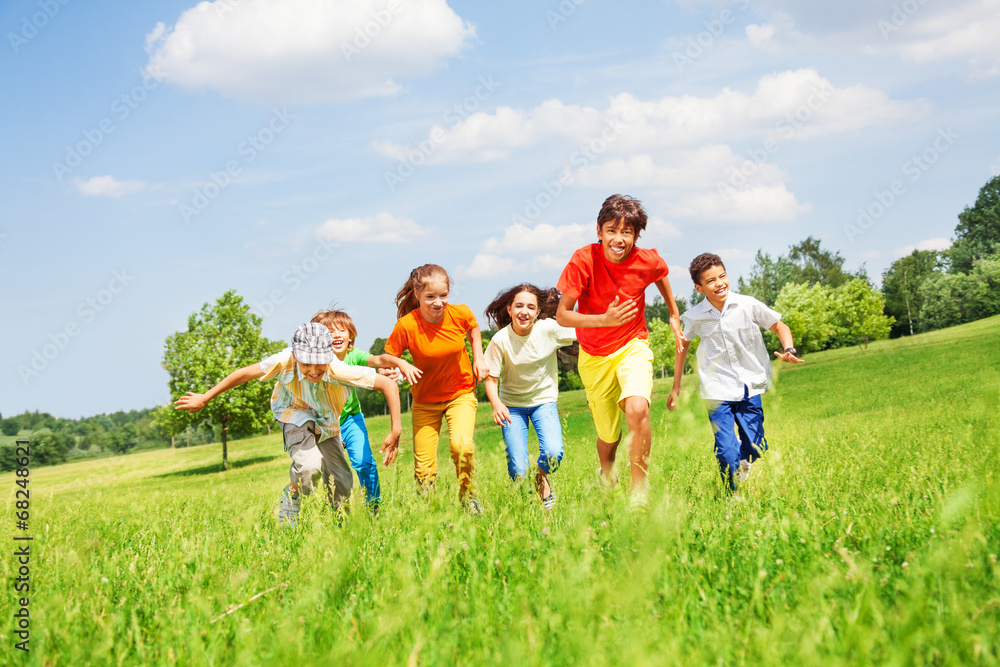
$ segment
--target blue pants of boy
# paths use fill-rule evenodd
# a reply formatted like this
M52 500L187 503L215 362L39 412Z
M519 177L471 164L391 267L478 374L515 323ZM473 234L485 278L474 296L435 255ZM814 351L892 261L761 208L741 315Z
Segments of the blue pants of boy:
M537 465L546 474L553 472L558 468L564 454L560 420L556 403L545 403L538 406L527 408L509 407L510 421L502 426L502 433L505 441L508 467L508 472L512 480L525 477L528 470L528 426L529 420L534 427L539 440L539 454Z
M356 472L361 485L365 488L366 496L366 502L371 505L378 505L380 501L380 487L377 466L371 448L363 414L347 416L341 426L341 439L351 465Z
M744 385L744 399L736 401L709 401L709 417L715 436L715 451L723 481L734 491L736 487L734 477L738 469L740 460L744 459L752 463L768 448L763 429L764 417L760 395L749 397L748 388Z

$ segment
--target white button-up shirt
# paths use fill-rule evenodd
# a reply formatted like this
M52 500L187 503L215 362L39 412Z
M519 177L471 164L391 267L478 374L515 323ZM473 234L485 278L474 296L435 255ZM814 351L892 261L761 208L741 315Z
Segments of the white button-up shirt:
M720 312L707 299L694 306L681 316L685 337L690 340L700 338L697 354L701 396L706 399L722 401L743 400L746 386L750 397L764 393L771 385L771 365L760 328L768 329L781 320L781 315L753 297L730 292Z

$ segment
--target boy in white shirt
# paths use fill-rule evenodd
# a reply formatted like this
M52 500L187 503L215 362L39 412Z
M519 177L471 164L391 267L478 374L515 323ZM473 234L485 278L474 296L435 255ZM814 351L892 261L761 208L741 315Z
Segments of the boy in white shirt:
M738 483L747 479L751 465L767 448L763 425L764 417L760 397L771 385L771 368L761 332L762 328L771 329L778 337L784 352L774 352L775 356L788 363L800 363L790 330L780 319L781 315L753 297L729 292L727 275L721 258L716 254L704 253L695 258L690 265L690 275L697 291L705 295L705 299L681 315L685 340L676 355L673 389L668 399L668 409L676 410L685 361L691 340L701 338L697 353L701 397L706 400L715 438L715 451L723 480L731 491L735 491Z

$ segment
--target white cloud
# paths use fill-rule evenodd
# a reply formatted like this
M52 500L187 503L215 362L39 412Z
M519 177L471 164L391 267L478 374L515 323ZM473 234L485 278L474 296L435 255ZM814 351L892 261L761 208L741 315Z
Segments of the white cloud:
M525 265L512 258L489 254L477 254L469 266L459 266L456 270L456 275L461 278L470 278L474 279L489 278L525 271Z
M710 192L681 197L669 210L674 217L698 220L707 219L738 223L785 223L793 221L798 215L812 210L811 204L798 202L794 194L788 191L784 183L769 185L756 185L725 192Z
M97 197L108 197L119 198L145 189L147 185L144 181L135 180L119 181L112 176L107 175L92 178L85 181L74 179L71 184L77 191L86 196Z
M946 238L934 238L921 241L914 245L908 245L895 249L894 254L897 258L906 256L910 254L915 250L927 251L928 250L935 250L939 251L946 250L952 246L952 241Z
M921 63L953 58L969 58L970 74L977 79L1000 75L1000 0L974 0L970 2L946 3L939 7L922 7L900 26L898 31L888 34L890 40L898 36L900 42L898 49L901 54L917 63Z
M204 1L183 12L171 28L160 23L146 36L147 70L188 89L216 91L227 97L276 103L337 101L392 94L401 88L396 79L425 75L441 65L444 60L459 53L475 36L475 28L462 19L442 0L243 0Z
M734 248L722 248L714 251L714 253L720 256L724 261L728 261L751 258L755 257L755 252L744 249Z
M559 99L546 100L533 109L521 110L501 106L493 113L478 112L448 128L434 126L427 136L437 146L430 162L484 162L504 159L517 149L534 146L553 138L590 148L592 152L625 154L699 145L768 134L783 140L800 139L920 117L930 110L926 101L892 101L884 92L861 85L838 88L811 68L766 75L759 79L752 94L725 88L713 97L667 97L657 100L641 100L626 92L612 97L604 110L562 103ZM383 140L374 144L376 150L397 160L411 148Z
M516 222L505 229L502 237L492 237L483 244L483 252L487 254L518 253L528 256L542 255L547 252L580 247L596 239L596 223L592 225L573 224L562 226L556 226L544 223L531 227Z
M772 49L774 45L773 41L776 31L776 26L772 24L763 23L759 25L755 24L750 24L746 26L745 31L748 41L752 47L764 50L768 50Z
M360 242L374 244L397 244L410 242L416 238L427 234L431 231L406 218L398 218L386 212L381 212L375 215L359 218L337 219L329 219L316 231L320 237L335 243Z

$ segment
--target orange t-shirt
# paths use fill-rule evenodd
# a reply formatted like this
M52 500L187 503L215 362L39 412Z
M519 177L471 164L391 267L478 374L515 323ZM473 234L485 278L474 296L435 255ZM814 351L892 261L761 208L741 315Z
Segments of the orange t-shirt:
M633 298L638 306L638 314L632 321L615 327L580 328L576 330L581 349L594 356L608 356L620 349L632 339L647 339L648 335L645 319L645 290L651 284L667 276L668 266L655 250L635 247L624 262L616 264L605 259L600 242L577 249L560 276L557 287L561 293L577 299L577 311L584 314L604 314L617 294L621 302Z
M478 325L470 308L463 304L447 304L442 322L436 324L428 323L416 309L399 319L385 345L385 352L398 357L409 348L414 360L414 365L422 371L421 379L412 388L414 402L435 403L447 401L474 390L476 382L465 346L466 333Z

